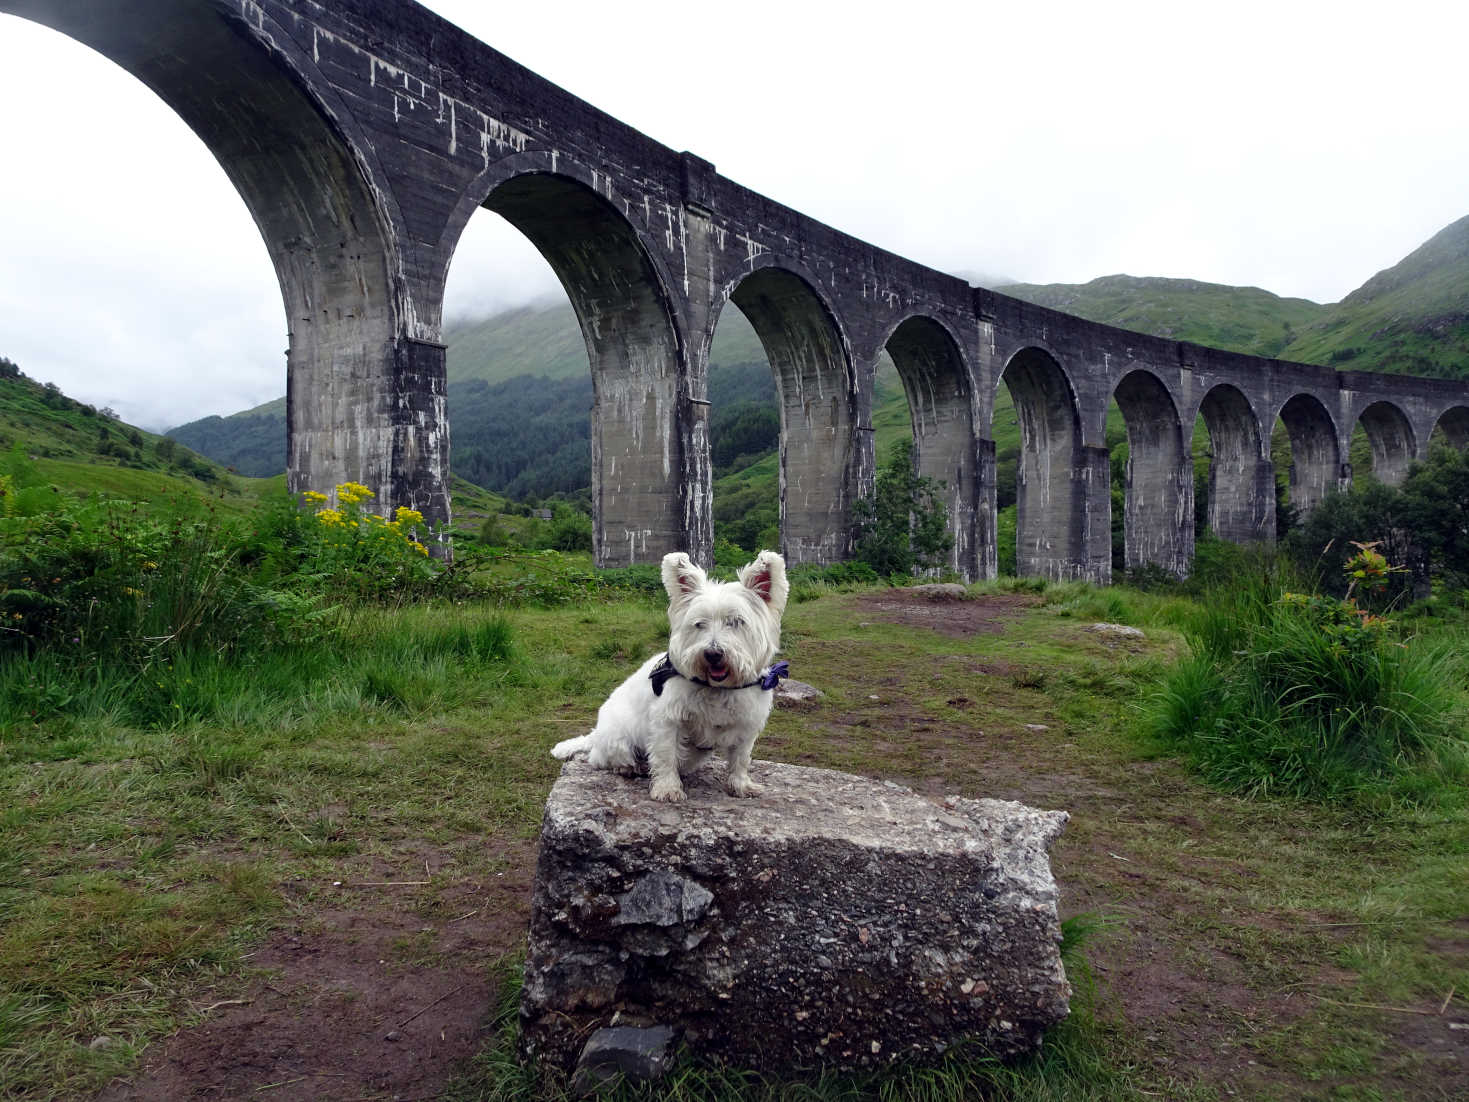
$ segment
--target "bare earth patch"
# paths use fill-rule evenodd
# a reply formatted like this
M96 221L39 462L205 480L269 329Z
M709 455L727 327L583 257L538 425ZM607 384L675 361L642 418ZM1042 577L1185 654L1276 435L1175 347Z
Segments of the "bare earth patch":
M1021 594L996 594L974 599L958 600L935 599L901 589L892 589L863 595L854 603L860 614L873 613L874 617L905 626L925 628L948 636L963 637L981 633L997 633L1021 610L1041 604L1041 597Z
M271 1102L362 1099L425 1099L437 1097L456 1071L483 1045L486 1020L499 997L490 965L525 942L535 847L521 841L504 845L507 870L485 881L456 883L434 890L431 919L422 914L424 861L435 867L434 852L421 846L395 860L376 862L371 874L335 889L332 905L301 907L296 920L276 931L249 962L258 972L243 992L222 996L203 1021L150 1048L134 1078L106 1087L97 1102L251 1098ZM207 993L197 998L202 1007L210 1006Z

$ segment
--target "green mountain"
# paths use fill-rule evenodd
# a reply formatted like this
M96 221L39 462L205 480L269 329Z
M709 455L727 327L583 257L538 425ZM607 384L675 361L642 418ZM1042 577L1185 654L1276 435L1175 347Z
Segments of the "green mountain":
M1330 364L1342 370L1368 370L1451 378L1469 377L1469 220L1466 216L1445 228L1399 263L1377 274L1296 335L1284 357L1310 363Z
M546 299L477 321L452 325L446 332L448 380L451 384L477 378L491 384L526 375L562 379L588 375L589 367L585 344L569 300ZM758 336L737 308L723 312L711 348L711 367L766 363Z
M256 498L259 488L234 477L219 464L198 454L169 437L157 435L120 421L110 409L99 409L66 396L55 384L42 384L28 377L10 359L0 356L0 464L8 468L20 463L42 480L66 491L103 492L136 500L156 500L172 496L207 497L229 509L248 508Z
M1466 216L1445 228L1393 267L1378 273L1338 303L1322 305L1298 298L1282 298L1260 289L1232 287L1189 280L1110 275L1082 284L1012 284L995 287L999 292L1108 325L1240 352L1347 369L1453 378L1469 378L1469 220Z
M572 491L589 484L589 419L592 391L586 348L569 301L544 300L473 323L452 326L446 334L453 470L470 481L520 498ZM265 477L284 471L286 436L284 397L227 417L211 416L168 430L168 436L248 476ZM737 308L724 313L711 346L710 390L716 413L716 445L726 426L748 436L753 416L742 403L773 403L774 390L758 336Z
M1260 288L1227 286L1184 279L1111 275L1082 284L1012 284L995 288L1000 293L1090 320L1151 335L1261 356L1278 357L1297 337L1299 329L1320 319L1329 308L1300 298L1282 298Z
M473 322L451 325L446 332L448 378L451 383L473 377L493 384L523 374L560 380L589 372L585 345L569 301L546 299Z

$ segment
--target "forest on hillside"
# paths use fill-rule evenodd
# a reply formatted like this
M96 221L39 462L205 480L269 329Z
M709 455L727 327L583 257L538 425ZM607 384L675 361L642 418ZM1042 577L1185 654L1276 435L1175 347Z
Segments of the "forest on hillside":
M519 501L571 494L588 486L591 468L590 423L593 389L590 373L559 379L523 375L493 385L477 378L450 385L451 463L456 475ZM767 453L777 445L779 426L772 375L767 365L743 364L710 369L709 392L713 412L710 426L714 468L719 473L745 459Z

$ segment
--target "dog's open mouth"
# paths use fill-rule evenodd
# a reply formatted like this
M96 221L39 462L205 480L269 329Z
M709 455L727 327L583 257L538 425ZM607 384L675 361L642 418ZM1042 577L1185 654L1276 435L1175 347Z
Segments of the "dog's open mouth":
M729 675L729 670L727 666L723 664L717 665L710 665L706 667L707 678L711 682L723 682Z

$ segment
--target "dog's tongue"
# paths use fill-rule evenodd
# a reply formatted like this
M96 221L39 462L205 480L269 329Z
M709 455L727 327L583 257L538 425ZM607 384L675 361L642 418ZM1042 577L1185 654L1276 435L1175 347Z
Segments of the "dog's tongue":
M710 680L715 681L723 681L728 675L728 670L726 666L721 665L717 666L709 666L708 673Z

